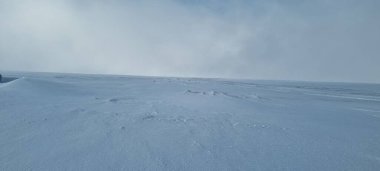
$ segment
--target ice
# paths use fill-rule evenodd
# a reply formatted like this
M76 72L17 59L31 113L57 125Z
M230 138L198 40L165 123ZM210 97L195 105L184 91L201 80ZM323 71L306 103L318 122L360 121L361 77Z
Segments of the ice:
M297 82L183 78L119 76L41 73L4 73L3 76L10 79L0 84L0 170L380 170L380 85L372 84Z

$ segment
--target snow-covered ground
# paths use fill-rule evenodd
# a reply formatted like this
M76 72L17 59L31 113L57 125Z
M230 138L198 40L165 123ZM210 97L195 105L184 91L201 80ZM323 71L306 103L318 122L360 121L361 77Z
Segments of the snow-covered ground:
M5 73L4 77L16 77L20 79L0 84L0 170L233 170L380 170L380 85L367 84L325 83L210 79L168 78L62 74L22 73Z

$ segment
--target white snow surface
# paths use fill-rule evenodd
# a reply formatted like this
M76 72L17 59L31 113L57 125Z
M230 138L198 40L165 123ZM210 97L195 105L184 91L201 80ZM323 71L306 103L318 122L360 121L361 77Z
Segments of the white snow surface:
M0 84L0 170L164 170L380 170L380 85L374 84L327 83L307 82L236 80L216 79L144 77L41 73L4 73L3 77L14 77L19 79Z

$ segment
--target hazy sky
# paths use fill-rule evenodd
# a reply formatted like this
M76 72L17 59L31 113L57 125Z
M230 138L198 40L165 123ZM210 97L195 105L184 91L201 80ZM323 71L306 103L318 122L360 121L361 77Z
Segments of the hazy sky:
M368 82L380 82L380 0L374 0L123 0L0 0L0 70L40 71L143 75L214 77L297 80Z

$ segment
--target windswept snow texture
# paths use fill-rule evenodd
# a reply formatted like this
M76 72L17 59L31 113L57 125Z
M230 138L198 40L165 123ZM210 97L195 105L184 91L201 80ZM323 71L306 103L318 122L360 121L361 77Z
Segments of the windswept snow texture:
M275 81L264 81L141 77L59 74L29 74L12 74L19 79L6 83L0 83L0 170L165 170L380 170L380 85L370 84L318 83Z

